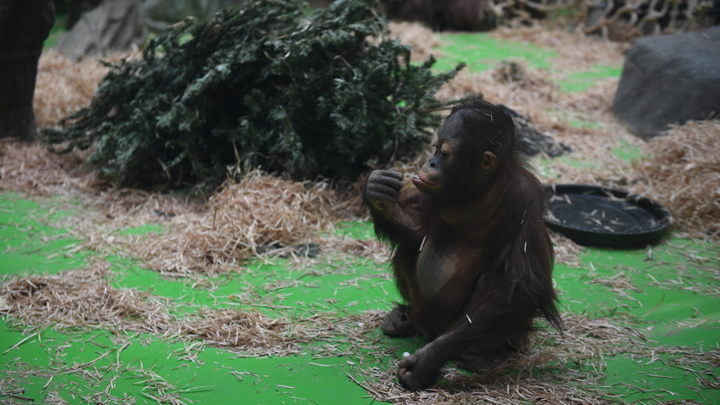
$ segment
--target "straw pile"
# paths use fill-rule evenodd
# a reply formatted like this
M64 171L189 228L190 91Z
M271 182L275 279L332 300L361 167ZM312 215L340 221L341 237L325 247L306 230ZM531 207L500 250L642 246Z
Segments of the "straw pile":
M348 243L338 239L319 238L318 233L327 232L339 218L354 218L360 211L358 183L354 202L328 190L326 185L295 184L259 175L252 176L240 183L227 185L208 205L183 207L183 201L137 190L103 191L94 173L83 172L81 155L54 155L37 146L9 143L3 140L0 144L0 172L4 187L33 194L81 193L99 201L111 222L104 224L112 227L153 221L170 225L170 232L139 245L134 239L128 244L134 255L150 262L152 267L166 273L184 274L223 271L249 256L272 250L275 254L292 255L302 245L322 243L329 249L341 248L370 258L377 244ZM663 189L668 183L649 179L652 164L645 164L641 175L634 176L632 167L607 151L617 147L619 139L630 145L643 145L642 141L630 135L613 120L609 110L617 80L608 80L583 93L569 94L558 91L545 70L529 68L523 60L510 60L480 74L461 73L458 78L447 84L437 96L441 99L458 98L481 92L491 101L505 104L531 119L537 128L574 149L571 159L593 163L585 168L566 160L543 162L541 175L547 183L585 183L624 187L639 180L653 185L635 189L642 194L668 204L686 229L707 228L718 222L711 208L718 205L712 193L712 170L703 178L694 175L700 167L696 165L682 187ZM76 66L58 54L48 53L41 60L36 112L41 122L54 123L66 110L56 110L64 105L73 110L85 104L106 68L89 59ZM521 28L497 30L493 35L506 39L529 41L558 51L554 69L562 72L597 63L621 63L622 45L555 30ZM393 35L414 46L423 59L438 43L436 34L418 24L394 23L391 27ZM558 262L575 265L578 247L567 239L554 235ZM679 196L676 190L684 188L706 194L704 209L693 209L686 200L688 193ZM89 237L108 245L123 242L96 234ZM424 154L404 170L411 171L424 159ZM705 235L717 235L717 229L697 231ZM585 126L570 125L570 120L594 124ZM343 206L340 214L334 205ZM706 145L698 150L710 150Z
M39 61L34 98L34 110L38 127L43 126L54 127L60 119L76 111L89 105L91 99L100 81L108 73L108 68L102 65L96 58L85 58L78 62L74 62L56 51L43 52Z
M84 205L95 208L83 216L56 220L58 225L85 242L84 246L93 250L141 259L150 267L167 275L187 275L237 270L237 263L254 255L286 256L316 254L318 244L330 251L342 251L364 257L387 257L387 250L376 241L361 241L332 235L335 222L345 219L356 219L366 214L361 202L359 186L350 191L334 190L326 183L298 183L280 179L258 171L250 173L238 182L230 181L206 203L196 196L184 198L170 194L132 189L104 189L95 172L87 171L79 154L57 155L40 146L0 140L0 176L3 187L30 195L56 195L67 201L80 200ZM141 237L123 234L124 229L152 224L156 223L169 228L169 232Z
M242 310L205 310L180 317L170 314L175 312L172 303L138 290L115 288L106 281L111 277L105 264L97 263L91 269L70 271L55 275L14 277L0 286L0 312L16 323L33 329L51 324L60 330L77 327L128 332L147 332L163 338L187 340L224 348L245 356L286 356L306 353L305 344L310 343L315 358L353 353L365 364L378 365L358 369L366 378L360 384L377 399L400 404L434 403L442 404L491 402L501 404L514 404L521 402L555 404L604 404L614 402L597 384L603 377L604 357L619 355L643 358L648 351L642 336L629 320L616 314L611 318L590 318L579 315L564 315L564 336L546 325L534 335L534 342L526 352L513 357L496 369L481 373L469 374L450 366L442 369L442 380L432 388L418 392L409 392L399 387L394 377L396 362L387 360L399 349L390 345L398 343L387 338L375 339L383 314L375 310L353 315L338 313L319 313L307 318L269 318L254 311ZM655 346L652 351L656 357L666 353L665 361L695 374L706 387L714 384L712 368L720 358L720 351L713 350L700 353L687 348ZM82 373L96 361L60 368L65 373ZM187 350L176 354L193 357L193 344ZM118 351L133 343L127 341ZM111 349L99 359L116 350Z
M97 174L85 169L83 163L86 153L76 152L65 155L59 155L49 152L44 146L15 143L6 139L0 139L0 177L3 181L3 186L30 194L66 194L68 187L89 191L98 183ZM39 60L33 104L37 127L55 127L60 119L89 105L91 99L100 82L109 70L98 59L88 58L75 62L54 51L44 51ZM119 60L122 55L108 55L111 60Z
M691 122L679 127L675 126L664 134L649 141L645 148L645 152L649 157L636 162L633 166L636 171L637 182L633 190L642 195L646 195L658 201L670 210L682 231L687 232L692 236L710 238L716 241L720 240L720 120Z
M256 171L247 175L238 182L231 181L212 197L199 213L189 213L169 219L171 231L142 243L129 243L129 247L153 268L165 274L215 273L237 269L238 263L254 255L265 253L276 255L292 255L320 240L318 235L333 230L333 224L356 210L360 200L356 195L350 196L329 188L327 183L299 183L281 179Z
M378 349L368 337L380 324L383 315L379 312L367 312L359 315L317 314L308 318L269 318L255 311L231 310L205 310L200 313L179 321L178 337L199 339L208 344L238 352L248 356L284 356L304 354L308 349L302 346L313 342L313 355L318 358L336 356L347 350L338 343L352 344L357 349L376 351Z

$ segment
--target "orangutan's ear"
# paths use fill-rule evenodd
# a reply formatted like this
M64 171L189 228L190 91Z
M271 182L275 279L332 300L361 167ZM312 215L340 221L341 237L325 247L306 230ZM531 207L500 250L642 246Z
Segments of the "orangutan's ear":
M495 168L497 161L496 155L492 152L486 151L483 155L482 163L481 164L483 169L486 170L491 171Z

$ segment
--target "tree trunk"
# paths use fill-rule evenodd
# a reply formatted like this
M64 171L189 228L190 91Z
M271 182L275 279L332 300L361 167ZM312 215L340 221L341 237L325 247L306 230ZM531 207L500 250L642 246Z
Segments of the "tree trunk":
M34 140L36 133L35 118L33 110L33 100L37 71L37 66L44 42L54 22L54 0L0 0L0 137L15 137L29 141Z

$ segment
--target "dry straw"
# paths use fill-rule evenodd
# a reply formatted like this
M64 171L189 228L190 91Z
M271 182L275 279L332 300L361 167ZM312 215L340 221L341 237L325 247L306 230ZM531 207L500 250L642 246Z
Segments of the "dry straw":
M61 155L54 154L40 144L29 144L6 139L0 139L0 184L3 188L21 192L30 195L51 195L66 194L79 191L94 192L93 186L97 181L97 175L91 172L84 171L82 154L76 153Z
M513 357L496 369L474 374L463 372L450 364L442 370L442 380L429 389L418 392L408 392L399 387L394 376L397 363L394 356L398 349L378 340L376 335L383 313L374 310L358 314L320 313L304 318L270 318L250 309L206 309L179 318L172 302L132 289L118 289L107 281L112 278L105 264L96 262L91 268L52 275L16 276L7 280L0 288L0 312L11 320L32 330L52 324L55 329L97 329L121 332L144 332L168 339L179 339L191 342L179 355L193 362L198 348L207 345L222 347L243 356L283 356L305 354L310 349L314 358L343 355L360 356L365 367L357 369L365 377L361 382L353 375L348 376L361 385L376 399L401 404L435 403L439 404L480 403L515 404L521 402L548 404L603 404L617 402L598 385L603 377L604 357L620 355L636 359L647 358L649 352L644 339L630 320L616 314L611 318L590 318L581 315L565 314L563 335L546 325L541 326L528 350ZM712 387L717 385L711 369L720 359L718 350L701 353L681 347L653 346L653 356L665 355L666 361L695 375L703 386ZM56 372L86 374L96 369L96 362L110 354L124 350L132 341L121 342L122 347L110 350L93 361L61 367ZM147 375L155 393L171 403L183 399L159 376ZM12 387L12 381L3 381L4 388ZM628 285L614 283L616 288L623 289ZM27 338L15 344L20 346ZM646 390L628 386L633 390Z
M354 198L332 191L325 185L296 184L256 173L237 184L230 183L205 206L161 194L132 190L103 190L95 174L83 170L81 154L59 156L45 151L42 147L6 142L0 143L0 171L4 187L32 194L71 194L86 202L100 203L107 217L97 218L105 227L86 234L96 248L124 245L159 271L179 274L224 271L253 254L271 251L277 254L294 254L299 244L320 243L326 249L341 249L368 257L377 257L378 243L352 241L327 237L336 220L358 218L361 183L356 186ZM541 175L547 183L584 183L623 187L646 178L658 191L641 184L634 187L661 201L681 201L673 211L688 232L718 222L712 215L712 191L717 182L710 173L706 177L687 176L682 187L663 190L664 181L651 182L646 164L642 177L633 173L632 167L611 153L621 139L627 145L642 146L644 142L632 136L614 121L609 111L617 80L608 80L583 93L569 94L558 90L547 71L528 67L523 60L510 60L478 75L464 73L444 87L438 96L443 99L457 98L480 92L492 101L506 104L530 118L535 126L574 149L569 159L540 162ZM534 29L498 30L499 37L531 41L561 50L555 64L563 66L590 65L606 59L614 62L622 58L618 45L570 34ZM75 109L87 102L87 92L96 86L102 66L88 58L77 66L56 54L46 54L41 60L41 73L61 79L38 81L38 92L48 105L65 105L67 95L75 89L87 89L78 93ZM138 244L136 239L108 237L107 227L138 226L148 222L166 223L172 231L161 235L149 235L147 243ZM437 43L436 34L416 24L393 24L393 34L430 52ZM554 236L558 262L576 265L578 247L565 238ZM692 208L697 198L690 201L674 194L680 189L709 190L710 198L705 198L705 210ZM38 104L38 116L56 117L42 104ZM403 170L414 171L423 159L423 155ZM67 78L84 83L67 86L64 82ZM576 47L562 47L565 42L583 44ZM695 233L715 235L717 229ZM572 160L592 163L588 165L573 164Z
M720 120L691 122L679 127L675 126L663 135L653 139L645 146L645 152L649 157L634 163L637 179L636 192L650 196L668 207L678 222L680 229L695 237L702 237L720 240Z

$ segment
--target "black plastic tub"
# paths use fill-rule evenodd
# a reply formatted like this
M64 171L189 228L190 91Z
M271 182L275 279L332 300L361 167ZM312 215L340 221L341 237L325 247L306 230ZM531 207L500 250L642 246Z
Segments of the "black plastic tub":
M579 244L604 247L629 248L651 244L661 238L673 221L670 213L661 205L647 198L630 193L626 191L595 186L574 184L546 185L548 193L548 212L545 220L548 228L560 233Z

